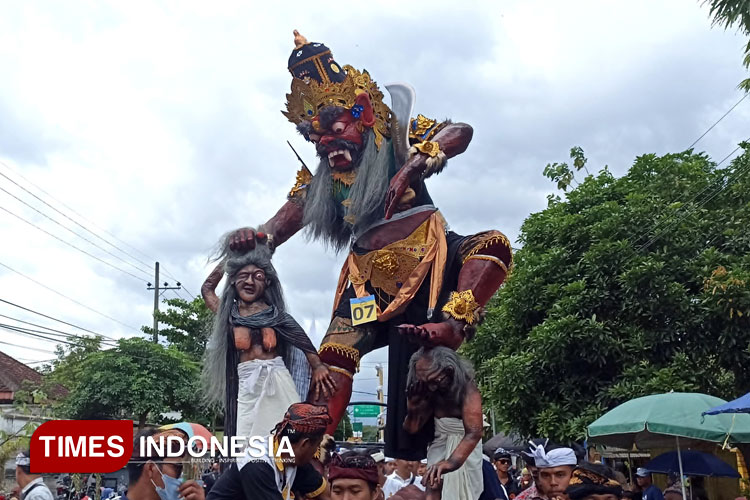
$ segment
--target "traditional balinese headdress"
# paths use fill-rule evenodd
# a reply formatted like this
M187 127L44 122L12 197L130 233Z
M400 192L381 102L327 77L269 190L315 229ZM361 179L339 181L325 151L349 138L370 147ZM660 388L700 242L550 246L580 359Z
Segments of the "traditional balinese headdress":
M308 435L323 434L331 419L326 406L318 406L306 403L294 403L288 409L284 416L282 421L277 424L274 430L275 436L280 436L286 434L302 433Z
M573 473L569 485L565 491L566 495L572 500L577 500L585 498L592 495L603 495L610 494L620 498L622 491L622 487L619 482L612 478L607 476L608 468L599 464L582 463Z
M364 91L368 94L373 107L375 143L378 149L384 136L390 137L391 110L383 101L384 95L365 69L361 72L348 65L341 67L333 58L330 49L321 43L309 42L295 30L295 48L288 61L288 68L293 77L290 93L286 95L287 99L286 110L282 112L290 122L298 124L304 121L309 121L318 114L321 108L331 105L351 109L355 106L356 97Z
M329 466L329 474L328 478L331 483L337 479L361 479L374 485L378 485L378 472L375 460L370 456L350 452L345 455L334 455Z

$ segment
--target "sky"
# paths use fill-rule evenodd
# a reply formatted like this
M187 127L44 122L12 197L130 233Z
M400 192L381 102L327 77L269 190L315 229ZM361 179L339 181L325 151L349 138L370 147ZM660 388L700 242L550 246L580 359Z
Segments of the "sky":
M313 150L281 114L291 80L285 64L293 46L292 29L331 48L338 63L367 69L378 83L408 82L417 90L417 113L472 124L475 137L466 152L450 161L446 170L428 181L429 191L454 231L463 234L498 228L516 242L524 218L545 208L547 195L557 191L541 173L547 163L567 160L571 146L583 147L592 171L608 166L615 175L623 175L639 154L683 151L743 96L735 86L747 75L741 65L744 37L711 25L707 9L695 0L626 0L442 2L350 2L346 4L169 1L102 2L82 1L3 2L0 15L0 298L113 338L137 336L140 326L152 324L153 292L146 290L156 259L162 264L162 281L183 283L182 297L196 294L211 268L207 258L224 232L265 222L284 202L299 165L285 142L289 140L309 165L317 165ZM318 346L329 321L335 286L344 257L299 234L279 248L274 257L291 311ZM750 100L745 100L695 146L720 162L748 133ZM54 342L0 330L0 350L29 364L53 358ZM384 349L364 357L352 399L372 400L376 388L375 365L388 359ZM75 329L0 302L0 314L77 334ZM2 316L0 324L20 324Z

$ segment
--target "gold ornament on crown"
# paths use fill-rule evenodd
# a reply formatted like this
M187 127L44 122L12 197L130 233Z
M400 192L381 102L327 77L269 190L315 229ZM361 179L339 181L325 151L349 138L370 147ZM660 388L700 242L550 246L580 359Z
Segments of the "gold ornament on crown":
M305 79L293 78L291 86L291 91L287 96L286 111L282 111L289 121L295 124L310 120L319 113L320 109L330 105L342 107L348 110L354 106L357 95L363 92L368 92L372 104L375 121L374 130L376 147L380 147L383 137L390 137L390 131L391 111L383 101L384 95L365 69L361 72L349 65L344 65L343 69L346 74L346 79L339 83L319 83L315 80L310 78Z

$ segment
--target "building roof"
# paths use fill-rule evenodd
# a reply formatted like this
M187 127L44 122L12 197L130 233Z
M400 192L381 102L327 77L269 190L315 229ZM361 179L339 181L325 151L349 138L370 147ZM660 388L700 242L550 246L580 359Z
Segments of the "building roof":
M0 351L0 392L9 392L13 393L22 388L23 382L27 380L36 384L40 384L43 378L40 373L15 359Z

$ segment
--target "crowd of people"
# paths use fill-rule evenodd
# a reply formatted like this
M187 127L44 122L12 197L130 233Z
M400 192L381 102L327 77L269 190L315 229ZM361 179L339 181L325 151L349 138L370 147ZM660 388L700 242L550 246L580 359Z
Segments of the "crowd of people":
M120 500L287 500L291 498L302 500L403 500L434 499L430 491L439 491L446 474L441 477L427 460L411 461L386 457L382 449L338 449L334 440L325 433L330 417L325 407L302 403L290 405L281 422L277 424L261 456L256 457L247 452L237 459L211 463L200 480L183 480L184 457L161 456L157 449L149 448L145 453L136 446L127 467L128 485ZM514 454L500 447L490 456L484 454L482 462L481 500L682 500L682 490L679 483L673 484L663 492L652 483L650 471L637 469L635 484L627 484L624 475L602 464L584 461L579 450L554 444L546 439L534 439L526 451ZM24 450L16 458L16 475L18 491L13 498L20 500L53 500L55 496L44 483L40 475L30 474L30 453ZM141 431L135 437L135 444L143 437L159 438L178 431L154 428ZM287 438L291 449L280 446L282 438ZM453 500L451 495L442 495L447 500Z

